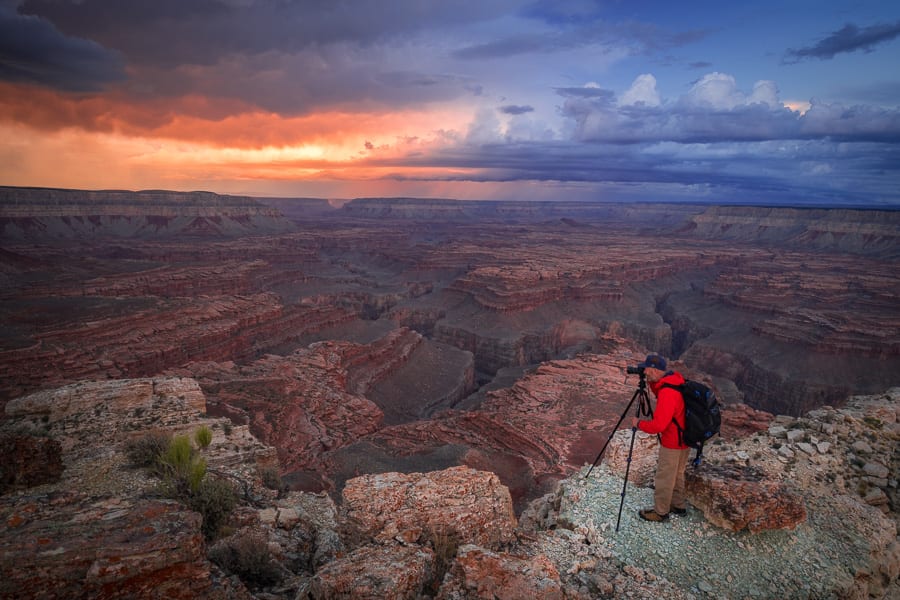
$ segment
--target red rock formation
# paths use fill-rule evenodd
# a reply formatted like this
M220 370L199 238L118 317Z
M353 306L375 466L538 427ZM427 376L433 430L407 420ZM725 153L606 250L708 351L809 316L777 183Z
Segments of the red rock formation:
M707 520L723 528L735 531L746 529L753 533L771 529L792 529L806 520L806 507L800 495L789 490L783 484L766 479L762 473L750 468L741 468L710 465L706 463L699 468L686 470L686 486L688 499L691 504L702 510Z
M419 355L428 344L417 332L401 328L392 331L370 344L356 344L348 342L319 342L285 357L269 355L247 365L239 366L232 363L193 363L172 372L196 377L210 400L211 414L228 416L235 422L248 424L255 435L268 444L278 447L283 469L294 477L296 486L305 489L321 489L329 486L329 474L322 464L323 456L378 430L382 425L383 411L367 395L377 388L398 379L395 375L406 369L421 368ZM425 397L413 395L420 404L419 410L428 408L429 403L442 403L459 391L457 383L471 381L471 363L459 363L448 376L443 388L430 389ZM393 385L392 389L403 389L403 385ZM394 401L394 410L403 401Z
M5 507L7 535L0 535L0 596L7 598L72 598L81 597L124 598L147 597L186 598L230 598L228 582L216 583L210 578L210 564L206 559L199 514L185 509L172 501L146 500L128 501L49 497L34 499L32 505L26 500L12 508Z
M34 344L26 348L0 352L0 380L4 381L1 391L8 397L29 390L72 381L102 377L134 377L154 375L192 360L225 360L250 357L267 347L297 339L304 334L354 318L353 313L336 307L290 305L285 308L274 294L207 298L202 302L166 301L160 306L123 317L102 319L77 326L38 333Z
M447 448L466 448L458 460L473 467L493 470L510 489L517 503L542 492L552 480L560 478L593 461L636 389L637 378L626 379L625 365L637 363L640 352L621 345L608 355L585 355L576 359L546 363L523 377L511 387L491 392L478 409L463 412L455 410L441 412L430 419L384 428L363 439L392 456L412 456ZM340 470L341 453L332 453L326 461L332 471Z
M496 549L512 541L516 521L509 492L494 474L463 467L455 467L446 470L427 473L365 475L348 481L342 493L342 509L344 516L364 539L371 539L383 543L396 539L412 542L437 534L453 537L461 543L473 543L483 547Z
M774 417L771 413L754 409L746 404L730 404L722 408L722 421L720 433L721 437L727 439L733 439L747 437L756 432L767 430Z
M532 598L546 600L562 600L567 597L560 582L559 571L545 555L529 556L517 556L493 552L473 545L468 545L460 548L459 552L444 583L435 598L447 600L458 598L479 598L502 600L516 600L524 598Z
M426 585L432 577L434 554L429 548L418 546L384 545L362 547L339 559L326 565L317 572L310 585L310 596L318 599L403 600L420 597Z

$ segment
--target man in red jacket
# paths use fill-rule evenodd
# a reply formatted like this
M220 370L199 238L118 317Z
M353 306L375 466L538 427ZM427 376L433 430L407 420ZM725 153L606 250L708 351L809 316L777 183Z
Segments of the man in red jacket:
M677 390L663 386L664 384L679 385L686 382L681 374L666 369L667 365L665 358L657 354L651 354L639 366L644 367L644 374L651 390L657 398L656 407L651 420L632 419L632 426L650 434L660 434L660 441L657 470L655 477L654 508L639 510L640 517L648 521L661 522L667 520L670 512L677 514L686 514L685 483L684 471L688 460L690 448L682 443L678 428L685 428L685 408L681 393Z

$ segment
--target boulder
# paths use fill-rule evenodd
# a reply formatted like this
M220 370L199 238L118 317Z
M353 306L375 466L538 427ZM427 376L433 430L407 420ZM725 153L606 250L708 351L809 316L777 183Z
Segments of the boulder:
M342 509L344 518L361 536L383 541L398 539L410 542L436 534L453 536L462 544L471 543L494 549L513 541L516 520L509 491L494 474L465 467L454 467L441 471L405 474L395 472L363 476L349 480L344 487Z
M516 600L524 598L531 598L545 600L565 599L558 570L545 555L521 556L493 552L473 545L465 545L460 548L457 557L436 596L437 600L473 599L496 600Z
M7 515L0 542L0 598L130 598L147 597L170 598L220 598L243 597L226 582L217 582L212 578L200 526L201 516L172 501L142 500L130 502L115 499L97 500L57 494L2 506L2 514Z
M418 598L432 576L434 553L427 547L393 544L381 546L365 546L357 549L345 557L329 563L319 570L310 584L309 597L314 599L399 600Z
M762 471L753 467L711 465L707 463L696 469L690 467L686 472L686 491L689 501L703 512L708 521L716 525L734 531L747 529L752 533L773 529L792 529L806 520L806 509L801 497L786 488L783 483L765 480Z

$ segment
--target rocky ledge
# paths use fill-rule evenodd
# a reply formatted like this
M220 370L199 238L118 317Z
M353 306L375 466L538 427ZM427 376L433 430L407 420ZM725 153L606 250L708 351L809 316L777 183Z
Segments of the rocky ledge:
M843 409L822 408L796 420L778 416L748 436L729 436L706 449L707 465L691 476L688 513L661 524L640 521L635 511L653 500L648 483L656 450L653 435L638 438L627 486L621 472L632 432L617 432L603 461L586 478L587 466L533 503L516 520L509 491L491 472L463 466L423 473L381 473L349 479L340 498L264 487L260 468L274 466L275 451L259 443L245 427L205 416L205 396L194 379L167 378L80 383L9 402L0 434L58 440L34 460L56 454L65 468L33 481L19 480L0 497L0 598L171 598L187 597L280 599L367 598L561 598L894 598L900 590L900 560L896 507L900 388L878 396L852 398ZM123 450L127 440L151 430L186 433L204 424L213 430L212 442L203 452L210 467L236 485L241 501L215 539L204 539L199 515L179 502L159 497L158 484L149 473L128 464ZM767 520L744 528L740 519L720 520L722 505L740 508L740 488L772 503ZM746 487L700 485L730 478Z

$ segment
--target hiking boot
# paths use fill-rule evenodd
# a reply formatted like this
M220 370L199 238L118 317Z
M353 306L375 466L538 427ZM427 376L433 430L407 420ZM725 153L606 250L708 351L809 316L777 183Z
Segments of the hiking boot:
M639 516L643 519L648 521L657 522L663 522L668 520L669 516L668 514L661 515L656 512L655 509L643 509L639 511Z
M687 510L688 509L684 508L671 507L670 509L670 513L672 513L676 515L685 515L687 514Z

